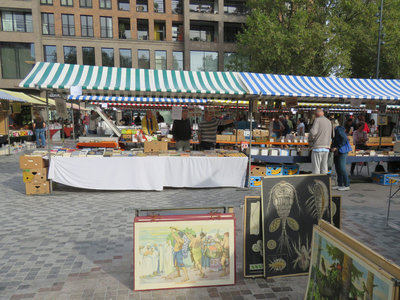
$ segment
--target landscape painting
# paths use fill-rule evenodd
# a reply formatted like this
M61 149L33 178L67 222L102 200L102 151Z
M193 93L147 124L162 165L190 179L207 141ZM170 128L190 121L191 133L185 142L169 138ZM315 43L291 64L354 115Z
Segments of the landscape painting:
M235 284L235 217L224 218L216 216L206 216L193 220L193 216L177 216L175 220L170 215L167 220L160 219L150 222L141 222L139 218L135 218L134 227L134 291L212 286L231 285Z
M337 238L323 230L319 227L315 225L313 235L311 262L311 269L309 274L307 290L305 300L349 300L353 299L374 300L393 300L394 284L390 275L359 254L353 249L340 242Z
M329 175L317 174L310 175L278 176L268 176L262 179L261 198L262 224L264 264L264 277L268 278L273 277L290 276L308 273L309 271L311 252L311 245L313 226L317 224L322 219L331 222L332 218L331 199L331 180Z

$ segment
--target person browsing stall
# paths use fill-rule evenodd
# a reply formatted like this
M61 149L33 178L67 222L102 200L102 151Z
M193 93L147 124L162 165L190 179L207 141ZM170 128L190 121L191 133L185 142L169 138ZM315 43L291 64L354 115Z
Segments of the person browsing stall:
M157 122L159 123L163 123L164 122L164 118L159 112L158 110L156 113Z
M157 120L155 116L154 117L152 113L149 109L147 112L146 110L146 115L142 120L142 129L144 134L147 135L151 135L154 133L159 130Z
M337 186L332 186L332 190L336 190L345 191L350 190L350 181L348 175L346 171L346 161L348 154L352 149L346 134L344 126L337 126L335 129L335 136L332 143L332 151L335 153L334 162L337 175Z
M183 151L190 150L190 141L192 133L191 130L191 126L190 121L188 118L188 110L183 108L182 113L182 119L180 120L174 120L173 125L172 131L173 137L176 142L176 149L179 151Z
M98 125L97 119L99 116L100 115L93 110L92 109L89 119L89 134L96 134L96 130Z
M129 126L131 125L130 118L128 115L125 115L123 119L120 120L120 122L122 125L123 126Z
M353 134L353 144L355 145L355 149L360 150L366 150L369 148L366 144L369 138L367 132L363 129L365 129L365 122L360 122L356 124L356 129ZM350 174L354 176L354 171L356 164L357 163L352 163L351 165L351 169Z
M38 115L35 119L34 123L33 124L33 128L35 132L36 138L36 142L37 148L40 148L40 141L38 140L41 140L42 145L43 149L46 145L46 141L45 134L46 123L44 121L42 116Z
M232 120L222 120L214 118L210 116L208 110L204 110L204 119L200 122L199 127L199 139L200 149L205 150L214 150L215 147L217 130L218 126L226 125L231 123L234 121Z
M312 163L312 174L324 174L328 173L328 159L331 143L331 137L334 135L332 127L332 123L325 117L322 109L317 109L315 112L315 119L309 135L309 146L312 151L311 159Z

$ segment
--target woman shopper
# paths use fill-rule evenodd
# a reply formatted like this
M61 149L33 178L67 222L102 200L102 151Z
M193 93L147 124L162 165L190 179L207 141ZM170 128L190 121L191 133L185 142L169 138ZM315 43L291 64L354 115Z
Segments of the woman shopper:
M305 119L301 117L300 119L299 117L297 128L297 136L304 136L305 134L305 124L304 126Z
M35 120L33 125L33 129L35 130L37 148L40 148L40 144L39 140L41 140L42 145L43 149L46 145L46 141L44 132L45 132L46 125L44 121L42 116L38 115Z
M368 148L366 144L368 140L368 135L366 131L364 131L365 126L365 122L358 122L356 126L357 130L354 131L353 136L353 144L355 145L355 149L360 150L367 150ZM351 167L350 175L354 175L354 171L356 164L357 163L353 163L352 162Z
M345 132L345 128L342 126L337 126L335 129L335 136L333 140L332 147L332 151L335 152L334 162L337 175L337 186L333 186L331 190L336 190L345 191L350 190L350 183L348 175L346 171L346 161L348 154L352 149L348 139Z

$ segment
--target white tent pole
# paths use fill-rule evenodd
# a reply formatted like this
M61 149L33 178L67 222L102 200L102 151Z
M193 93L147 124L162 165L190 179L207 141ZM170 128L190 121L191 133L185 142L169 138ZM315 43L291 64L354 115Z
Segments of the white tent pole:
M8 155L11 155L11 149L10 151L11 146L10 141L9 123L9 114L11 105L8 106L9 109L7 111L7 119L5 123L6 127L7 127L6 129L8 140Z
M49 114L48 97L48 91L46 90L46 110L46 125L47 129L48 145L48 152L49 166L50 168L51 158L51 142L49 124ZM53 191L52 185L52 181L50 178L49 183L50 193L54 192Z

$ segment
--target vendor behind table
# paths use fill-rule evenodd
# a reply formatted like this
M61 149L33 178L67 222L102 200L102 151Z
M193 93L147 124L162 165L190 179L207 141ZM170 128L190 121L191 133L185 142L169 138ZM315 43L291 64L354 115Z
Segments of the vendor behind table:
M151 135L157 131L159 130L157 120L153 114L152 111L148 110L146 112L146 116L143 118L141 123L143 132L146 135Z
M182 119L180 120L174 120L172 131L173 137L176 142L176 149L179 151L185 151L190 150L190 141L192 134L191 128L190 121L188 118L188 110L183 108L182 113Z
M218 126L225 125L232 123L233 123L233 120L222 120L214 118L209 114L208 110L204 110L204 119L200 122L199 127L199 139L200 149L203 150L214 150L215 148L217 130Z

